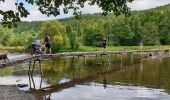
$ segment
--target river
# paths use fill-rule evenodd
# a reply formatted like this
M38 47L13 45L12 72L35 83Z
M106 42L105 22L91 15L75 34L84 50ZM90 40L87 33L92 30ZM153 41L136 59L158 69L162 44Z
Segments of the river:
M129 57L124 58L123 62L118 61L113 57L105 57L102 59L99 57L95 57L91 56L86 59L82 58L78 58L68 57L48 59L41 61L43 72L43 77L41 74L39 66L39 63L36 63L35 69L33 75L28 75L28 71L29 63L22 64L0 70L0 85L18 85L19 90L32 95L38 100L170 100L170 57L167 56L162 58L149 58L151 59L145 58L143 59L135 58L133 62L131 62Z

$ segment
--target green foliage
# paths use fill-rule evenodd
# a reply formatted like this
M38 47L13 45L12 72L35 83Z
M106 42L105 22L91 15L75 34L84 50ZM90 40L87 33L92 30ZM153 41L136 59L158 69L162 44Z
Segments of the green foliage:
M5 46L9 46L10 42L14 35L13 33L13 29L5 28L4 29L1 25L0 27L0 41L1 45Z
M43 23L41 29L42 33L47 33L49 36L51 40L53 46L52 47L53 51L57 51L66 45L67 39L66 30L64 26L58 21L54 20L50 21L47 21ZM41 35L44 36L44 34Z
M113 44L118 45L131 45L131 42L134 36L134 34L131 30L131 28L128 21L125 17L120 17L120 20L118 19L119 22L116 22L112 24L113 26L112 25L113 28L111 30L112 33L110 35L110 41L114 42L113 43Z
M84 35L83 38L84 45L89 46L93 46L100 47L101 46L101 42L103 37L102 33L98 30L96 29L90 29L86 30Z
M71 26L67 26L66 28L66 32L69 39L69 43L72 50L76 50L80 47L79 46L77 38L76 32L73 32L73 31Z
M144 26L144 31L143 29L144 37L143 39L144 45L158 45L159 43L158 30L158 28L155 24L151 23L146 23Z
M16 37L14 37L11 41L10 45L8 46L24 46L24 45L23 41Z
M159 35L160 39L160 43L163 44L170 44L170 13L168 13L165 18L166 19L162 19L164 20L160 23L159 27L159 31L160 35L159 33L160 37Z
M87 46L100 47L101 43L102 37L106 37L108 41L107 44L109 46L137 46L141 42L143 42L145 46L150 45L170 45L170 11L169 9L170 5L165 5L167 6L160 7L153 9L142 11L138 11L132 12L132 16L126 17L124 15L116 16L110 12L107 16L103 16L100 14L90 14L82 15L82 19L78 20L73 17L72 18L60 19L58 22L57 20L41 22L22 22L18 23L18 27L10 29L0 26L0 46L27 46L31 51L31 44L33 40L37 39L41 40L42 45L43 43L44 33L48 33L51 39L53 52L69 51L73 51L81 50L83 46ZM100 51L100 48L95 49Z
M61 47L62 49L64 39L63 38L61 34L57 34L59 35L55 35L53 38L53 50L56 51L60 50Z

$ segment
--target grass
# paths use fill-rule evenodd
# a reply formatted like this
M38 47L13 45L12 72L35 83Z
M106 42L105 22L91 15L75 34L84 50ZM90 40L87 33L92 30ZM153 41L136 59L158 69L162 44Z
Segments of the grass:
M105 49L108 51L122 51L133 50L143 50L158 49L170 49L170 45L165 45L167 46L143 46L143 48L141 49L141 47L139 46L109 46ZM83 46L82 45L78 51L99 51L103 50L103 48L95 47Z
M26 51L26 47L24 46L17 46L13 47L0 47L0 52L11 52L9 53L16 52L25 52Z
M96 51L101 51L104 49L100 47L81 46L80 47L78 50L73 50L69 48L70 47L60 49L59 53L60 52L71 52L76 51L81 52L81 51L85 52ZM139 46L109 46L105 49L108 51L120 51L135 50L141 50L141 47ZM22 46L19 46L15 47L0 47L0 52L11 52L9 53L16 52L24 52L26 51L26 47ZM158 49L170 49L170 45L167 45L163 46L143 46L142 50Z

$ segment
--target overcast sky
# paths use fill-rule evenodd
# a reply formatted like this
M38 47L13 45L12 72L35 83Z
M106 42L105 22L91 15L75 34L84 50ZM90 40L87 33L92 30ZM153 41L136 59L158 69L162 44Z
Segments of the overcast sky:
M131 3L128 3L128 5L131 9L132 10L143 10L156 7L158 6L167 5L165 4L170 4L170 0L135 0ZM31 21L40 20L44 20L55 19L69 17L73 14L70 14L72 13L65 15L62 11L60 15L56 17L52 16L48 17L46 15L42 15L37 9L37 7L26 3L25 4L24 6L30 11L30 15L25 19L21 19L24 20ZM0 2L0 9L3 10L11 10L9 9L15 10L16 8L14 4L15 4L16 0L6 0L6 2L4 3ZM80 10L84 13L90 13L101 12L101 9L96 6L90 6L86 4L86 6ZM20 2L24 1L26 0L17 0Z

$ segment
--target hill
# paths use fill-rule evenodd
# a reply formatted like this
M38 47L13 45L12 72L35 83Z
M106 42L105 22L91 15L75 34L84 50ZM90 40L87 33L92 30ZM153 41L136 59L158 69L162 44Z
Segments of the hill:
M99 41L100 41L102 37L107 37L108 43L108 45L113 46L118 45L123 46L130 45L130 46L134 45L138 45L142 42L145 45L169 45L170 43L170 8L170 4L167 5L155 8L142 11L132 11L131 16L125 17L124 15L116 16L112 14L111 13L106 16L102 16L102 15L98 13L94 14L88 14L82 15L82 19L78 20L73 17L70 18L60 19L59 20L62 25L64 25L65 31L62 32L67 32L68 41L64 44L75 46L73 47L79 47L76 45L95 46L99 46L101 45ZM7 32L6 30L0 27L1 28L0 36L1 34L0 39L1 45L23 45L36 38L42 38L41 28L43 21L34 21L30 22L24 22L18 23L18 27L13 29L12 30ZM71 31L66 31L71 28ZM73 38L74 39L73 41L69 40ZM13 33L16 35L11 35ZM5 33L10 33L11 34L7 34ZM11 43L9 42L14 41ZM71 42L73 43L68 43Z

